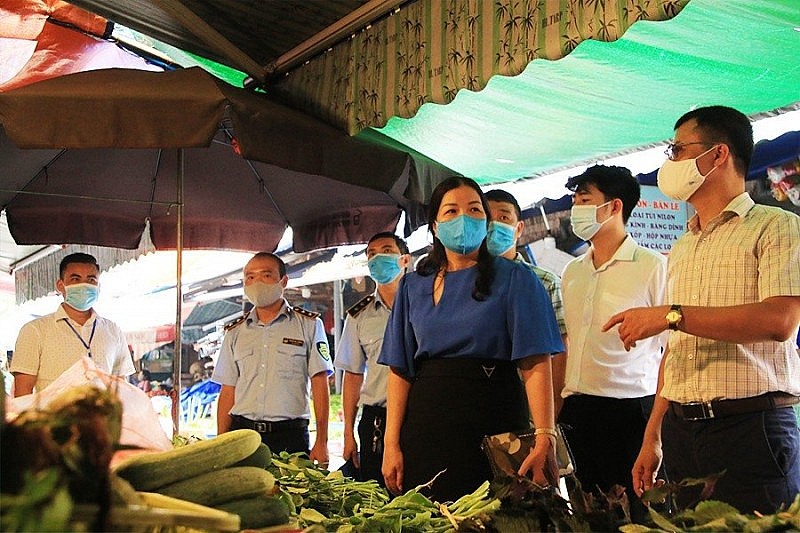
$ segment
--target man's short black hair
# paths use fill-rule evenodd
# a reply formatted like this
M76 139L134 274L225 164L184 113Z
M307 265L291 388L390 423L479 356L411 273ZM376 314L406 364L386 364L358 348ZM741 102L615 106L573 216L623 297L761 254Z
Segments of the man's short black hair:
M485 193L486 199L489 201L508 203L514 207L518 221L522 219L522 212L519 204L517 200L513 195L502 189L494 189Z
M696 123L706 142L713 143L723 143L727 145L734 158L736 170L746 177L750 165L754 148L752 125L746 115L731 107L715 105L695 109L684 114L675 124L674 129L676 130L685 123L693 119Z
M617 166L596 165L586 169L583 174L569 178L566 184L566 188L574 192L589 185L594 185L604 196L607 201L619 198L623 204L623 222L626 223L640 198L640 185L628 168Z
M394 233L387 231L377 233L370 238L367 244L367 246L377 239L385 238L389 238L393 239L396 245L402 254L410 254L406 241Z
M259 252L254 255L251 259L255 259L270 258L274 260L278 265L280 279L287 275L287 271L286 266L284 262L280 257L273 253L269 252Z
M95 266L99 272L100 268L96 258L90 254L78 252L79 253L73 253L66 256L61 260L59 268L59 278L63 280L64 274L69 264L90 264Z

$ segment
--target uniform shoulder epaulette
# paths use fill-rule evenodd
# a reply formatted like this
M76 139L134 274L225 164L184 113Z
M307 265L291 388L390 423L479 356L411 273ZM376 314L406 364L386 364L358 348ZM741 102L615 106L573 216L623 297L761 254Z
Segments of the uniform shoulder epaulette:
M315 319L320 317L322 315L319 313L310 311L302 307L298 306L292 306L292 310L310 319Z
M366 308L369 303L375 300L375 294L370 294L359 301L348 309L347 312L350 316L354 317L358 315L362 310Z
M227 323L224 327L224 331L226 332L238 326L245 321L248 316L249 316L249 312L246 313L231 322Z

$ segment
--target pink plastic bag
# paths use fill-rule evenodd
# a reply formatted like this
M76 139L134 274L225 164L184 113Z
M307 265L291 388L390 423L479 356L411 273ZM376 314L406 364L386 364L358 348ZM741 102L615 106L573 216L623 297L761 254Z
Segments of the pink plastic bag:
M22 411L33 408L45 409L52 400L70 387L91 383L103 390L116 390L123 406L121 444L156 450L167 450L173 448L172 443L160 425L158 415L153 408L150 398L142 391L122 378L105 373L88 357L84 356L42 391L17 398L10 399L7 403L7 419L12 420Z

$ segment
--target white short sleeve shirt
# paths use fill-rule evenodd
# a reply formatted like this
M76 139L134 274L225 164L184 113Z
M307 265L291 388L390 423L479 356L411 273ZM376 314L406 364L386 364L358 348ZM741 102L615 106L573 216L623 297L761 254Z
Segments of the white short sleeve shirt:
M134 368L127 342L121 329L112 321L99 316L93 311L91 316L83 326L69 318L61 305L56 312L31 321L22 327L18 336L10 368L11 372L16 372L38 376L34 390L40 391L61 375L83 356L90 355L99 368L110 374L124 376L134 373Z

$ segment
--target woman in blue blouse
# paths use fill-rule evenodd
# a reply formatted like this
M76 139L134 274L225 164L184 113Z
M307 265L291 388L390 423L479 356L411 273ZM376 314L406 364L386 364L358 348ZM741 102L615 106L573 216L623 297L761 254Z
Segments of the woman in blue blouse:
M490 466L479 445L484 435L529 429L529 414L537 428L537 441L519 470L520 475L532 475L534 483L544 486L557 482L550 354L563 351L561 338L548 295L538 279L524 266L489 254L483 241L487 233L488 205L478 185L470 178L452 177L437 186L430 199L429 226L433 236L433 250L401 282L386 331L379 362L391 367L387 391L387 425L384 440L383 472L388 488L396 494L429 482L443 471L430 486L432 497L439 502L450 501L475 490L484 481L491 478Z

